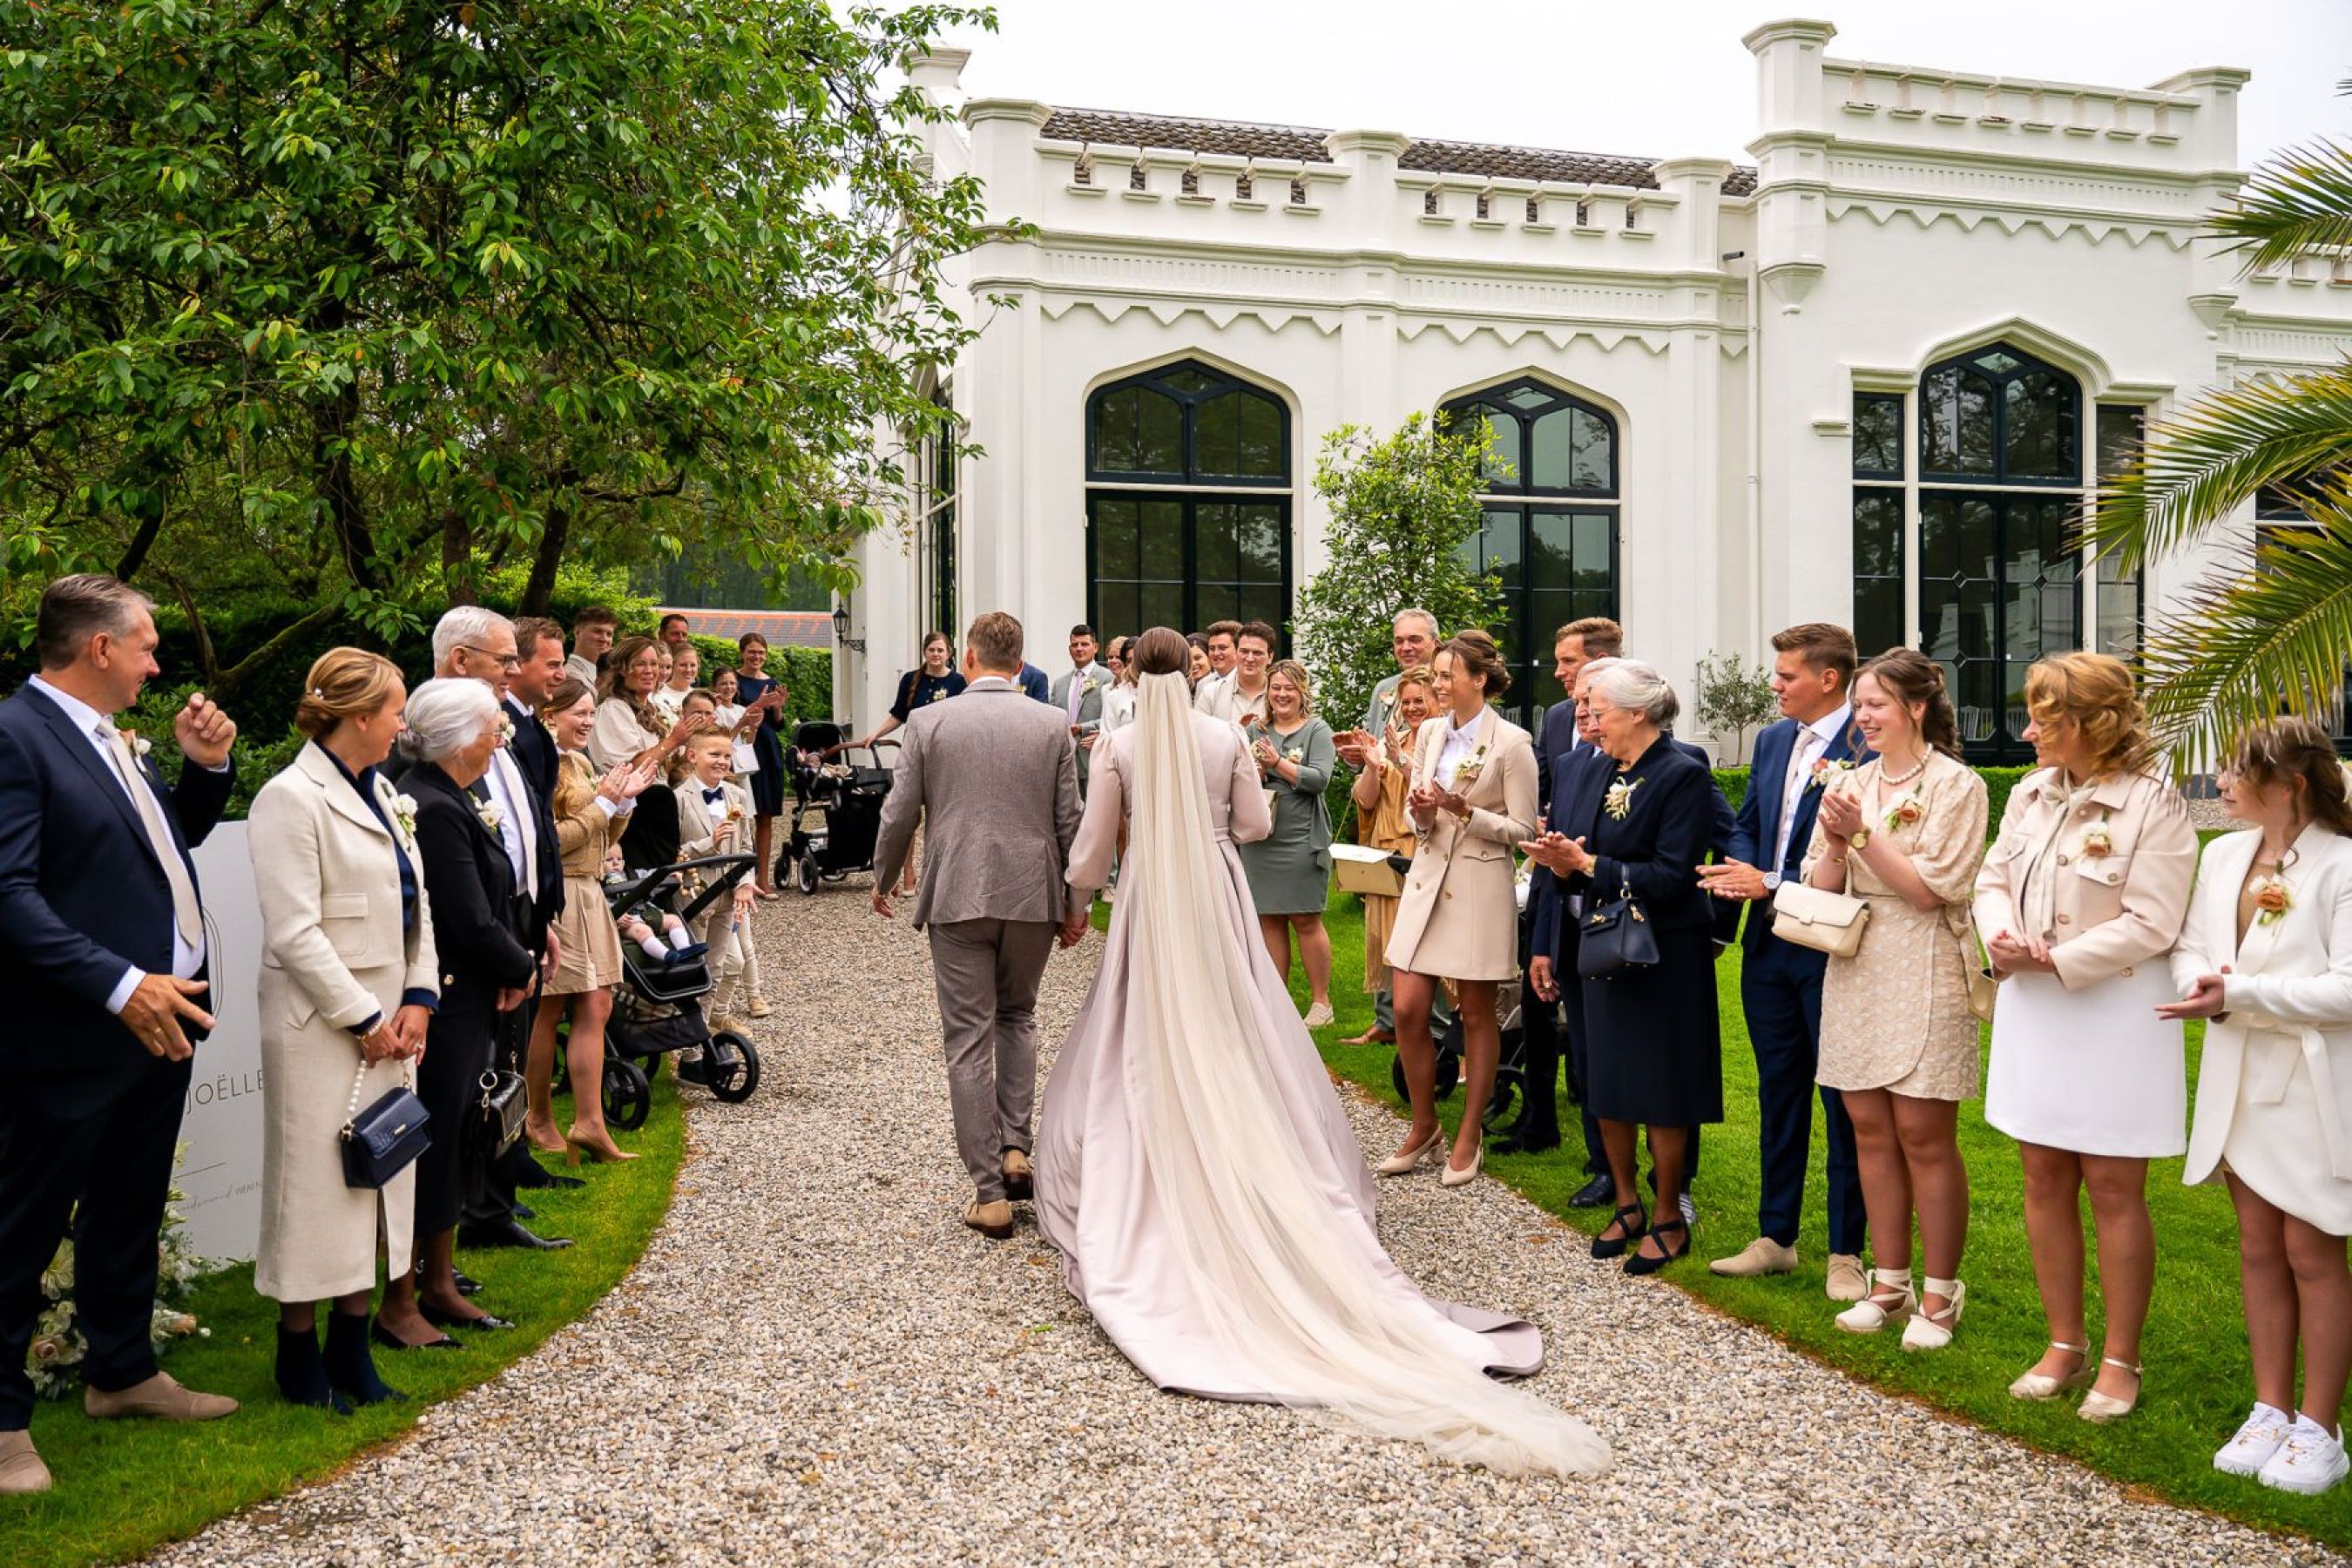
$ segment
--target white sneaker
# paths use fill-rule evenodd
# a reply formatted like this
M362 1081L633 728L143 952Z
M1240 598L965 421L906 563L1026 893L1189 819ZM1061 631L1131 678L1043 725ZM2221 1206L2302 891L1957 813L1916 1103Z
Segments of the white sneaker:
M2221 1472L2243 1477L2255 1477L2284 1444L2293 1421L2285 1413L2258 1402L2235 1436L2214 1455L2213 1468Z
M1335 1021L1335 1012L1328 1002L1314 1003L1303 1016L1303 1022L1309 1028L1327 1026Z
M2299 1415L2280 1448L2261 1468L2258 1479L2267 1487L2305 1495L2317 1495L2327 1491L2343 1480L2352 1465L2347 1459L2340 1432L2332 1435L2308 1417Z

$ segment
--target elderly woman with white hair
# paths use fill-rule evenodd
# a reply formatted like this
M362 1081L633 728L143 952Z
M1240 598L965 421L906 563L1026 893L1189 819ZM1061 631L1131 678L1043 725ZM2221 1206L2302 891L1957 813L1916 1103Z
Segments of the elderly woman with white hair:
M1647 663L1626 658L1591 676L1586 706L1604 761L1584 773L1549 832L1529 847L1578 910L1583 1022L1589 1044L1587 1100L1600 1122L1615 1192L1625 1201L1591 1247L1594 1258L1626 1257L1627 1274L1649 1274L1688 1254L1691 1241L1678 1207L1694 1127L1722 1120L1720 1044L1709 902L1696 875L1716 833L1717 795L1708 767L1679 748L1667 731L1680 707L1670 683ZM1612 932L1654 940L1655 961L1599 972ZM1658 1219L1643 1212L1636 1184L1637 1134L1647 1126L1654 1171Z
M489 686L478 679L459 678L427 680L409 694L402 751L411 761L399 784L414 800L415 833L442 973L440 995L416 1071L416 1091L431 1117L432 1142L416 1163L414 1229L421 1267L390 1279L376 1316L375 1340L390 1349L457 1347L444 1328L495 1330L510 1327L460 1295L453 1268L455 1235L465 1194L479 1178L483 1153L474 1122L483 1078L491 1068L496 1016L520 1005L537 963L528 942L530 889L518 888L501 838L498 803L473 792L488 772L501 738L501 706Z

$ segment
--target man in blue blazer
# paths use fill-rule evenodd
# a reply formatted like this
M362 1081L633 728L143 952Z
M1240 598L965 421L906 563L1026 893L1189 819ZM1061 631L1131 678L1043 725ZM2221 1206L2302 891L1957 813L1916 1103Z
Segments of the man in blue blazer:
M87 1340L85 1408L92 1416L204 1420L233 1413L236 1401L187 1389L157 1369L149 1345L161 1227L194 1051L213 1022L206 985L207 935L191 850L220 819L236 780L228 759L236 726L201 694L192 696L173 723L186 764L172 787L115 724L157 669L152 605L114 578L84 574L50 584L37 608L36 639L41 671L0 707L0 928L10 932L0 972L14 1015L0 1037L0 1496L47 1490L51 1478L28 1437L35 1396L25 1363L43 1300L39 1281L72 1220L77 1315Z
M1728 906L1747 905L1741 999L1759 1072L1760 1183L1758 1237L1739 1253L1710 1263L1717 1274L1744 1277L1788 1272L1795 1268L1808 1161L1826 955L1780 941L1771 931L1771 900L1780 884L1799 879L1825 782L1842 768L1859 765L1871 755L1851 733L1850 684L1858 661L1854 639L1844 627L1812 622L1776 634L1773 683L1784 718L1760 733L1729 852L1721 863L1702 869L1702 879ZM1851 1123L1834 1089L1819 1089L1827 1133L1828 1294L1835 1300L1859 1300L1865 1288L1860 1259L1866 1227Z

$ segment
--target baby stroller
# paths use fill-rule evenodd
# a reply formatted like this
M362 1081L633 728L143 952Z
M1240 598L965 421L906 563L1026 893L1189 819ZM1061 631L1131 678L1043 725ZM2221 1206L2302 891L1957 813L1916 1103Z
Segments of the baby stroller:
M667 963L656 962L634 942L623 942L624 976L606 1027L604 1100L607 1122L627 1131L642 1126L650 1110L650 1080L663 1054L699 1048L700 1060L678 1063L679 1081L702 1085L719 1101L734 1105L748 1100L760 1083L761 1063L753 1043L730 1030L710 1031L698 1000L715 984L710 967L698 957ZM674 912L690 923L718 901L733 899L735 886L757 866L754 855L736 854L708 857L655 868L639 876L606 884L606 895L614 921L646 910L657 929L662 912ZM695 879L700 889L683 908L672 909L680 892L688 890L688 878Z
M804 895L814 895L821 882L838 882L853 873L871 870L882 805L891 787L891 770L880 765L879 747L866 749L868 761L865 765L843 759L854 753L840 725L828 721L806 721L795 728L786 767L793 795L790 835L773 870L777 882L794 881Z
M1497 1068L1492 1093L1481 1117L1482 1128L1490 1132L1510 1122L1523 1098L1525 1073L1525 1036L1519 982L1513 981L1499 987L1496 1003L1500 1037ZM1435 1037L1435 1089L1439 1100L1449 1099L1460 1081L1464 1047L1464 1027L1458 1015L1444 1031ZM1401 1100L1411 1104L1402 1057L1392 1062L1392 1085Z

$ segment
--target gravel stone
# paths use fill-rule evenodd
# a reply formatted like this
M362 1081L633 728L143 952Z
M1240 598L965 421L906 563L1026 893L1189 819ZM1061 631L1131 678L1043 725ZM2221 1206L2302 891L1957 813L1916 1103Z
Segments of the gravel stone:
M2160 1566L2347 1563L2319 1547L2147 1500L2074 1465L1871 1390L1680 1294L1590 1259L1576 1234L1492 1181L1447 1194L1432 1178L1382 1184L1381 1232L1399 1263L1435 1295L1519 1312L1543 1328L1550 1358L1535 1391L1589 1419L1616 1447L1612 1474L1571 1482L1498 1478L1281 1409L1166 1396L1146 1384L1061 1287L1055 1258L1027 1221L1011 1243L989 1243L959 1223L969 1192L953 1150L925 946L907 922L875 920L862 879L759 908L772 1017L757 1026L766 1079L751 1104L729 1109L688 1089L690 1152L672 1210L635 1271L585 1317L488 1384L425 1414L414 1436L315 1486L226 1520L151 1559L170 1568L383 1567L419 1563L709 1564L1671 1564L2095 1563ZM1092 938L1053 960L1039 1013L1048 1053L1071 1021L1101 946ZM1350 1112L1369 1150L1385 1151L1400 1130L1388 1108L1351 1096Z

